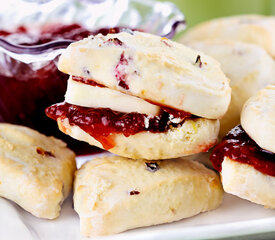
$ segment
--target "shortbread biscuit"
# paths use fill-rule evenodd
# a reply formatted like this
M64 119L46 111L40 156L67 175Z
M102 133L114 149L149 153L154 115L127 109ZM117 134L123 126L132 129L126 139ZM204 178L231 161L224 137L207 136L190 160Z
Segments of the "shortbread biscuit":
M243 108L241 115L241 122L242 126L249 136L262 148L271 152L275 153L275 85L271 85L261 90L254 96L248 99Z
M159 224L176 221L185 218L193 216L199 213L211 210L216 208L221 204L223 192L219 179L216 173L208 169L199 163L183 159L179 159L151 162L140 160L135 160L114 156L94 159L86 163L76 173L74 187L74 207L80 218L81 234L85 236L92 236L105 235L117 233L134 228Z
M206 151L214 145L217 141L219 129L219 120L212 120L201 118L195 119L188 119L179 127L170 129L166 132L160 133L153 133L144 131L127 137L122 134L117 134L113 135L114 147L107 150L118 155L134 159L138 159L138 158L154 160L170 158L174 158ZM70 125L68 119L57 118L59 129L65 133L76 139L87 142L98 147L103 148L102 144L79 127L75 125Z
M79 77L89 78L109 88L150 101L157 104L188 112L194 115L211 119L217 119L222 117L227 110L230 100L231 91L228 80L221 70L220 65L217 61L201 52L188 48L180 44L161 37L135 31L131 33L122 32L117 34L99 35L90 37L72 44L64 51L59 60L58 66L60 71Z
M275 63L271 56L262 48L254 44L250 44L241 42L218 39L210 40L192 42L188 43L188 46L201 51L213 57L221 63L221 68L225 74L230 80L230 86L232 89L231 103L227 112L221 120L220 136L223 136L232 128L240 123L240 115L243 105L247 99L255 94L259 90L270 84L275 84Z
M186 32L183 36L179 41L185 43L195 41L200 41L208 39L216 39L235 40L244 42L251 43L258 45L265 49L272 57L275 57L275 16L248 15L241 15L239 16L235 16L216 19L208 21L198 25Z
M275 186L275 177L264 174L257 170L252 166L238 162L234 161L227 157L225 157L222 165L222 169L221 176L223 187L225 192L233 194L242 198L264 206L270 208L275 208L275 194L274 190Z
M75 156L73 152L67 148L65 143L53 137L47 137L29 128L15 125L0 123L0 196L13 201L32 214L37 217L51 219L58 217L61 208L61 204L71 191L74 172L76 168L75 160Z

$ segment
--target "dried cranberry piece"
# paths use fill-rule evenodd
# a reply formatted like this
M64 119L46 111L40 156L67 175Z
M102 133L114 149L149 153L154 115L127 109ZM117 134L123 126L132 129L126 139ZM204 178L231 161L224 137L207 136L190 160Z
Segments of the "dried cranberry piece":
M125 45L120 39L116 38L111 38L104 42L106 44L107 43L108 44L112 44L118 46L125 46Z
M132 190L132 192L131 190L129 194L132 195L136 195L140 194L140 192L135 190Z
M121 87L127 90L129 90L129 87L126 81L127 81L127 75L125 71L125 65L126 67L129 63L129 59L125 58L124 53L124 51L123 51L120 57L119 63L116 65L115 70L115 76L119 83L117 84Z
M159 165L155 162L145 162L146 166L146 169L149 171L154 173L155 172L158 170L159 170Z
M199 55L198 54L195 62L195 65L199 66L201 69L202 65L201 56Z

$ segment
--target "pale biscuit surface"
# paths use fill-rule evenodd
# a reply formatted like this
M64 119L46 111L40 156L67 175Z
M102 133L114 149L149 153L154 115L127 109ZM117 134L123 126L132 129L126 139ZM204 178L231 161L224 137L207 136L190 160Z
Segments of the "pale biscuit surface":
M221 18L216 19L205 22L196 26L185 33L179 42L185 43L195 41L200 41L208 39L216 39L235 40L244 42L251 43L258 45L265 49L272 57L275 57L275 16L248 15L239 15L241 16L236 16Z
M80 106L92 108L109 108L115 111L122 112L136 112L140 113L154 116L159 114L161 108L158 106L150 103L140 98L122 93L118 91L109 88L103 87L92 86L87 84L80 83L73 80L70 78L68 81L66 94L65 97L65 102L75 105Z
M262 148L269 151L275 153L275 85L270 85L265 88L261 90L255 95L248 99L246 103L244 104L243 109L241 115L241 123L243 128L250 137Z
M240 115L243 105L247 99L255 94L259 90L270 84L275 84L275 62L267 52L262 48L254 44L250 44L241 42L218 39L210 40L192 42L188 43L188 46L201 51L213 57L221 63L221 68L225 74L230 80L230 86L232 90L231 101L228 111L221 120L221 124L220 137L224 136L232 128L240 123Z
M71 191L74 172L76 168L75 163L75 156L73 152L67 148L65 143L52 137L47 137L29 128L15 125L0 123L0 196L11 200L15 202L23 208L35 216L42 218L52 219L58 217L61 208L61 204Z
M105 235L117 233L134 228L153 225L170 222L193 216L201 212L209 211L218 207L222 201L223 191L217 174L211 170L196 162L183 159L179 159L160 161L154 162L158 165L142 160L134 160L115 156L95 159L88 162L77 171L74 186L74 206L80 218L81 233L85 236L92 236ZM151 168L149 171L147 164L151 164Z
M221 118L227 110L230 100L230 96L231 90L229 86L229 82L221 70L218 62L212 58L198 51L186 47L181 44L156 36L147 33L133 32L133 34L123 32L116 34L109 34L106 36L99 35L90 37L72 44L64 51L59 60L58 66L61 71L72 75L94 79L97 82L110 88L154 102L191 113L195 115L211 119ZM129 88L120 85L120 80L126 84ZM196 61L199 55L201 60Z
M254 167L247 164L241 163L234 161L227 157L225 157L222 165L222 169L221 176L223 187L226 192L230 193L239 197L264 206L270 208L275 208L275 194L274 190L275 186L275 178L257 171Z
M154 160L170 158L174 158L206 151L214 145L217 141L219 129L219 120L211 120L200 118L196 119L187 119L181 127L169 129L167 132L161 133L153 133L146 131L142 132L126 137L122 134L116 134L113 139L114 139L116 146L107 150L118 155L135 159L141 158L146 159ZM59 129L63 132L78 140L84 141L101 148L103 148L100 142L99 142L90 135L77 126L70 125L68 119L61 120L59 117L58 121Z

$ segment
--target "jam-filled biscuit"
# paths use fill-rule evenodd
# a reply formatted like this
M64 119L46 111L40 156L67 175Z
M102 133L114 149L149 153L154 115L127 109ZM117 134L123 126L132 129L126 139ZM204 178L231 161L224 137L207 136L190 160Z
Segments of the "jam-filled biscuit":
M264 206L267 208L275 209L275 194L274 190L275 184L275 176L264 174L254 168L253 166L235 161L227 157L225 157L222 164L222 170L221 175L223 187L225 192L235 195L239 197ZM275 154L273 154L274 159L275 158Z
M215 168L221 173L222 183L225 191L251 201L271 208L275 208L275 195L274 191L275 181L275 129L275 122L274 118L275 108L275 85L260 90L256 95L252 97L245 103L241 116L241 122L242 126L237 126L231 130L223 140L214 150L211 156L211 160Z
M244 129L253 140L262 148L268 151L275 153L275 83L274 85L270 85L265 88L261 90L255 95L250 98L245 104L242 111L241 118L241 122Z
M215 144L219 128L218 119L224 115L229 105L231 91L228 80L221 70L218 62L202 53L161 37L135 31L133 32L122 32L118 34L96 35L70 45L61 56L58 64L60 70L70 74L64 103L56 104L46 109L47 115L58 122L60 130L76 139L85 141L109 151L130 158L159 159L179 157L205 151Z
M230 80L230 85L232 90L231 101L228 111L220 121L221 125L220 131L220 135L223 136L231 129L235 126L240 123L240 115L243 105L247 99L255 94L259 90L270 84L275 84L275 63L271 56L262 48L254 44L250 44L236 41L219 39L212 39L214 40L197 41L188 43L188 46L201 51L213 57L221 63L221 68L226 75Z
M73 152L67 148L65 143L53 137L48 137L37 132L29 128L15 125L0 123L0 196L6 198L15 202L27 211L37 217L51 219L58 217L61 208L61 204L71 191L74 172L76 168L75 161L75 156Z
M198 25L186 32L180 40L180 42L185 43L195 41L200 41L208 39L216 39L235 40L244 42L251 43L258 45L265 49L272 57L275 57L275 16L247 15L241 15L239 16L234 16L216 19L208 21Z
M99 35L90 37L72 44L66 49L60 57L58 64L59 70L63 72L74 76L91 79L97 83L118 91L144 99L156 104L187 112L197 116L213 119L221 118L227 110L230 99L230 92L229 82L221 70L219 63L212 58L198 51L191 49L173 41L150 34L135 31L131 33L123 32L117 34Z
M92 236L105 235L117 233L134 228L159 224L175 221L217 208L221 204L223 193L219 178L215 172L206 168L202 164L184 159L178 159L152 162L141 160L134 160L116 156L111 157L97 158L85 163L76 173L74 187L74 207L79 215L80 219L81 234L85 236Z

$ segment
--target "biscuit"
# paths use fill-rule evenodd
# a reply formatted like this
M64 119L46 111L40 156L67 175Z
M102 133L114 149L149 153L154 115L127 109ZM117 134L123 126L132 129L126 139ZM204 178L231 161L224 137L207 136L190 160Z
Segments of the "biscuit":
M92 79L96 82L112 89L147 100L157 104L188 112L194 115L211 119L218 119L222 117L227 110L230 100L231 91L228 80L221 70L220 65L217 61L201 52L191 49L173 41L146 33L136 32L129 33L123 32L116 34L90 36L90 37L72 44L66 49L60 57L58 65L59 70L65 73L79 77Z
M196 119L188 119L179 127L170 129L166 132L162 133L153 133L145 131L127 137L122 134L117 134L113 135L113 141L115 142L115 146L107 150L118 155L134 159L138 159L138 158L154 160L178 157L206 151L216 143L219 130L219 120L212 120L201 118ZM70 125L68 119L57 118L59 129L65 133L76 139L87 142L98 147L103 148L102 144L79 127L75 125Z
M275 153L275 85L270 85L265 88L261 90L255 95L248 99L246 103L244 104L243 109L241 115L241 122L242 126L249 136L262 148L271 152Z
M221 63L221 68L225 74L230 80L230 86L232 90L231 102L227 112L221 120L220 136L224 136L230 129L239 124L240 120L240 115L243 105L247 99L256 93L256 92L269 84L275 84L275 62L265 50L257 45L234 41L219 39L212 39L214 40L209 40L193 42L188 43L188 46L201 51L211 56Z
M201 164L183 159L177 159L153 162L149 162L142 160L134 160L116 156L111 157L98 158L84 164L76 173L74 187L74 207L80 218L81 234L85 236L91 236L105 235L117 233L134 228L171 222L196 215L197 214L217 208L222 202L223 191L217 174L213 171L208 169Z
M275 194L274 190L275 186L275 177L271 176L261 173L252 166L234 161L227 157L225 157L222 166L221 176L223 187L226 193L230 193L255 203L263 205L269 208L275 208Z
M13 201L35 216L41 218L52 219L58 217L61 208L61 204L71 191L74 172L76 168L75 160L75 156L73 152L67 148L65 143L53 137L48 137L37 132L29 128L15 125L0 123L0 196Z
M125 112L125 113L134 111L138 113L143 114L155 116L159 114L161 110L161 107L154 104L152 104L147 101L137 97L131 96L109 88L103 87L95 87L90 85L77 82L72 79L74 77L70 77L68 81L66 94L65 95L65 102L75 105L84 107L93 108L109 108L115 111L121 112Z
M248 15L239 15L241 16L236 16L221 18L216 19L208 21L198 25L186 32L183 36L179 41L185 43L195 41L200 41L208 39L214 39L235 40L244 42L251 43L258 45L265 49L272 57L275 57L275 16Z

